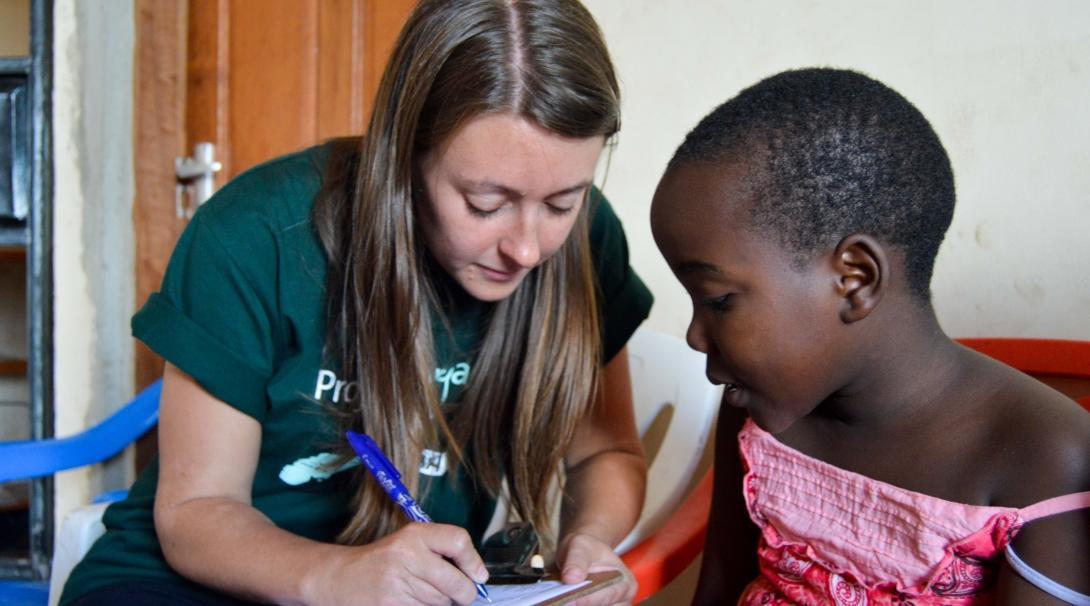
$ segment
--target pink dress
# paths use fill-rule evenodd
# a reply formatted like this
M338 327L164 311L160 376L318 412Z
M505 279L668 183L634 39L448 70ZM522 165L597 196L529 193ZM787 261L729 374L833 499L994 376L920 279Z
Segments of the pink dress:
M1004 548L1024 523L1037 518L1090 505L1090 493L1069 494L1022 509L958 504L893 486L828 464L784 445L749 420L739 434L740 453L748 471L744 480L745 497L751 518L762 529L758 549L760 576L747 587L738 603L742 605L787 605L874 606L878 605L955 606L992 604L997 571Z

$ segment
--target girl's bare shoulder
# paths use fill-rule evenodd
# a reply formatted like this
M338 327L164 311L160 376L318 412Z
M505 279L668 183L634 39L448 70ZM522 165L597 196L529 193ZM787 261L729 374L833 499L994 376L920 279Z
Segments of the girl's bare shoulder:
M981 407L988 415L986 422L997 474L996 504L1020 507L1054 496L1090 490L1090 413L1072 399L1041 382L1007 366L988 360L981 368L981 378L992 383L991 396Z

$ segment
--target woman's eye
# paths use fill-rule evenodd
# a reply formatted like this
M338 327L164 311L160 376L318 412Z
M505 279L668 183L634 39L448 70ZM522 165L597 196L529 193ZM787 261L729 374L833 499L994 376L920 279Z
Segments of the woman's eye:
M562 207L551 204L546 205L551 213L558 216L563 216L572 213L575 209L575 205L564 207Z
M492 216L497 212L498 208L494 208L490 209L480 208L471 203L467 203L467 208L472 215L479 217L488 217Z
M716 312L724 312L729 309L730 305L731 294L727 294L717 297L712 297L701 299L700 304L709 308Z
M482 199L467 196L465 199L466 207L471 214L478 217L488 217L494 215L503 205L502 201L491 200L486 198Z

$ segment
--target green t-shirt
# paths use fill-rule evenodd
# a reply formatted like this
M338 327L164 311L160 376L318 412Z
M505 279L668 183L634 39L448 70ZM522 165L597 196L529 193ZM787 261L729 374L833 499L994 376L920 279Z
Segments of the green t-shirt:
M320 402L338 407L352 401L359 389L339 378L336 366L322 356L325 342L324 295L326 263L311 221L311 206L320 186L327 147L316 147L257 166L229 183L198 211L178 241L159 292L153 294L131 321L134 335L197 382L212 395L259 421L263 433L253 483L251 504L281 528L314 540L331 541L348 520L353 474L328 469L339 438L334 421ZM98 588L133 580L191 584L168 568L157 540L152 513L158 474L157 458L137 479L127 499L108 508L103 519L107 532L72 572L61 603ZM627 245L621 225L606 200L595 190L598 199L591 229L591 243L601 296L604 358L610 360L649 313L653 297L629 266ZM460 469L456 483L443 478L447 458L441 452L427 451L421 464L422 505L435 521L463 526L479 541L491 517L496 500L471 488ZM442 322L435 322L436 380L443 401L456 402L475 362L471 356L487 304L464 296L448 311L451 335Z

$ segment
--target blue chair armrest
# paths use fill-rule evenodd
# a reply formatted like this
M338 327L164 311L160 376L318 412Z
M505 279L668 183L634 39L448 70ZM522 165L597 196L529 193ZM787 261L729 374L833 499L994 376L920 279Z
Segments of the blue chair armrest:
M73 436L62 438L8 442L0 443L0 483L48 476L60 471L101 462L117 454L157 424L161 381L156 381L119 410L97 425Z

